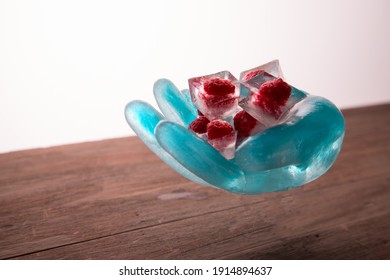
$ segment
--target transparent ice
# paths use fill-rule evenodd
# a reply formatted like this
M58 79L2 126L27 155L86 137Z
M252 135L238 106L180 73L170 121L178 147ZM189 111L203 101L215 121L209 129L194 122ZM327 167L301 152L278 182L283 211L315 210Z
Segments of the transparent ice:
M230 159L234 158L235 154L236 136L233 132L233 135L228 135L220 138L214 139L208 139L208 143L211 145L221 153L226 159Z
M251 136L255 134L259 133L268 128L266 126L260 122L256 120L256 124L255 125L251 130L249 133L250 137ZM237 132L237 134L236 145L240 145L243 141L247 139L247 136L245 135L240 134L240 132Z
M277 78L284 78L283 75L279 62L280 61L276 59L260 66L246 70L240 73L240 81L244 81L248 80L247 77L248 74L255 72L263 71Z
M332 165L340 151L345 131L344 119L337 107L325 98L311 95L294 88L294 94L303 97L289 112L283 122L278 124L248 138L237 147L234 159L228 160L224 157L206 141L187 129L188 125L197 117L196 107L191 103L187 89L180 92L170 80L163 79L156 82L154 88L154 94L163 115L148 104L142 101L132 101L125 107L125 117L130 126L145 144L165 162L183 176L195 182L206 186L210 186L241 194L257 194L276 191L281 191L296 187L312 181L325 173Z
M196 77L189 79L189 87L192 101L196 108L205 116L210 120L219 119L225 119L233 115L237 112L237 108L239 95L239 85L238 81L230 72L226 71L222 71L217 73L209 75L204 76ZM234 93L223 97L218 96L215 102L207 102L207 98L212 101L213 97L208 95L204 92L203 87L203 83L208 80L213 78L219 78L228 80L234 84L236 89Z
M299 102L306 97L306 94L299 90L291 86L291 94L285 105L280 107L281 112L279 116L276 117L265 110L254 104L253 100L255 95L262 84L268 81L274 80L277 78L265 72L262 72L249 80L241 82L241 92L247 96L241 98L239 105L253 117L261 123L267 127L271 127L276 125L285 121L289 118L290 114L290 110Z

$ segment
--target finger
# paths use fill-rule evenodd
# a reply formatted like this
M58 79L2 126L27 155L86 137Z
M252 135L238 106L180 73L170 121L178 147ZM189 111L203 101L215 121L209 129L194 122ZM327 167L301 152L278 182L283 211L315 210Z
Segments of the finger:
M178 123L186 127L196 118L197 114L196 108L192 104L187 96L183 95L172 82L166 79L161 79L156 81L153 89L155 98L161 111L168 120ZM184 92L185 94L188 92Z
M156 139L154 132L156 127L158 123L165 118L151 106L147 103L142 101L133 101L126 105L125 112L125 116L127 121L130 126L143 142L162 160L176 171L188 179L200 184L208 186L210 185L189 171L184 167L160 146Z
M223 189L240 194L245 185L245 179L243 171L232 162L225 159L219 152L206 142L194 134L183 127L175 123L167 121L159 122L156 128L156 137L159 144L179 162L194 174L198 176L210 184Z
M193 114L196 115L198 114L198 111L191 99L191 95L189 89L184 89L180 91L182 92L181 93L184 98L185 101L188 106Z

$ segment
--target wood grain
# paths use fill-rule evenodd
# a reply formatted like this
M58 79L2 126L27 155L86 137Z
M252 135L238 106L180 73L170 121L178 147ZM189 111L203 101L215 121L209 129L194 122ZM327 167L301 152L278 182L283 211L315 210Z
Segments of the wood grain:
M346 137L341 153L334 166L321 178L300 188L285 192L265 194L258 196L242 196L200 186L186 180L163 163L135 137L125 138L0 154L0 258L7 259L226 259L390 259L390 104L343 110L346 121Z

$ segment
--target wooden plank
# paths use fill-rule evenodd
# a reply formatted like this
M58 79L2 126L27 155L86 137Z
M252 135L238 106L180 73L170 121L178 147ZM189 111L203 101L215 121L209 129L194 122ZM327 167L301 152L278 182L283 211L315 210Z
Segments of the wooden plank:
M340 158L327 174L314 182L292 191L254 196L241 196L197 185L179 176L156 157L135 137L0 154L0 258L120 258L255 258L277 256L281 258L310 258L336 256L337 250L343 258L376 258L390 258L388 247L382 245L389 240L378 235L390 236L388 217L389 212L390 136L390 104L343 111L348 129ZM299 253L300 248L286 246L295 240L301 240L317 234L321 237L305 244L311 254ZM339 246L346 237L339 229L345 226L354 230L349 232L352 242L350 246L344 244ZM289 254L272 254L272 252L284 252L284 246ZM373 249L362 252L369 244ZM366 239L371 235L377 242ZM327 250L320 244L324 244L331 249Z
M385 179L372 179L368 181L376 188L367 188L367 181L359 181L353 184L349 183L331 191L324 189L306 192L303 188L292 191L294 195L280 199L273 199L216 212L114 235L100 239L57 248L23 256L21 258L44 259L50 258L61 259L84 259L86 250L89 258L98 259L136 259L140 258L161 259L199 259L222 258L235 259L245 257L253 257L254 251L256 258L266 258L280 243L278 258L284 257L291 258L316 258L317 243L302 243L300 248L298 243L296 249L284 252L281 248L288 247L293 240L300 239L316 234L320 236L328 236L330 229L336 228L340 229L335 241L344 240L348 234L349 239L347 243L337 242L331 243L329 248L325 247L320 249L335 251L329 258L337 258L338 249L345 254L345 251L367 258L373 256L364 254L354 247L358 243L369 238L375 254L388 252L389 246L382 247L384 241L390 244L390 236L382 233L390 233L390 227L389 223L378 224L374 232L363 239L358 239L363 234L358 230L347 230L351 225L374 219L385 221L389 217L390 209L389 204L384 205L381 200L390 198L389 192L383 198L383 191L389 186ZM369 226L365 228L365 234L373 228ZM304 256L300 254L306 247L307 252ZM310 255L312 249L314 253Z

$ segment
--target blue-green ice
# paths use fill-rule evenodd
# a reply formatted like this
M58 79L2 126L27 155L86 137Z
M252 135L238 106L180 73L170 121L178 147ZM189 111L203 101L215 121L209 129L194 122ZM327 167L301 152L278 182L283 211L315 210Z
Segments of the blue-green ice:
M206 141L187 129L188 125L197 117L197 110L191 102L187 90L179 91L173 83L165 79L156 81L154 88L154 94L162 114L143 101L132 101L125 107L125 115L127 122L144 143L166 163L183 176L199 184L210 186L241 194L259 194L267 192L281 191L300 186L314 180L322 175L331 167L340 151L345 131L345 125L343 116L337 107L327 99L305 93L294 88L294 94L307 96L293 107L287 119L281 124L270 128L245 140L236 150L235 158L231 160L226 159Z

